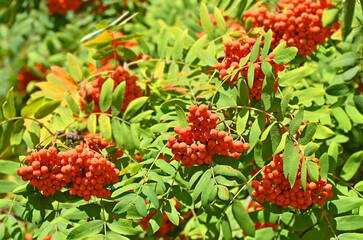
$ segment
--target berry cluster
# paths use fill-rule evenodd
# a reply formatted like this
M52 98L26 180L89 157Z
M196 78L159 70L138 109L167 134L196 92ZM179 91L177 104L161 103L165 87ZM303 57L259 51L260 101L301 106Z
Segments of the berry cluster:
M238 158L239 158L242 152L248 150L250 146L249 144L238 141L233 142L233 138L223 131L219 131L215 128L217 127L218 116L209 111L207 105L203 104L198 107L192 104L189 108L189 113L187 117L187 122L191 123L186 127L175 127L174 130L178 135L178 139L171 135L168 140L167 147L171 149L175 160L180 161L186 166L190 167L197 163L200 164L211 164L213 155L216 154Z
M111 44L114 50L117 60L122 60L122 58L116 51L116 50L118 46L122 46L126 48L130 48L134 46L137 46L137 42L135 39L127 41L119 41L115 38L120 37L124 35L120 32L118 32L111 35L112 39L113 37L113 41ZM101 61L103 66L104 65L107 64L109 61L114 59L115 58L114 54L110 56L105 58Z
M262 203L265 201L276 204L285 208L290 206L296 209L306 209L314 203L318 203L321 207L325 203L325 199L333 196L332 185L327 183L327 179L321 179L317 182L312 181L309 176L307 176L306 191L303 190L301 176L301 166L304 162L303 159L303 155L301 155L298 173L296 181L293 187L291 188L289 181L285 178L283 170L283 154L275 155L269 165L262 168L263 175L261 181L253 180L250 185L255 189L252 193L252 196ZM320 161L316 158L312 159L317 163ZM318 166L318 167L320 171L320 166Z
M109 161L102 155L80 145L76 145L75 149L71 149L67 151L61 151L57 153L57 149L53 146L48 148L48 151L44 149L38 151L34 151L30 154L26 156L26 161L30 164L19 168L16 173L25 181L30 180L30 184L35 187L40 191L42 191L44 196L48 196L73 183L73 187L69 191L71 195L77 195L84 198L84 200L89 201L92 194L100 198L104 197L107 198L112 194L104 188L105 185L118 182L119 171L114 164Z
M23 91L25 91L27 87L28 84L32 81L39 81L43 79L43 77L37 75L27 68L23 68L18 74L17 76L18 86L18 90ZM40 73L45 74L47 71L47 69L43 66L40 64L35 64L35 67Z
M76 11L83 5L82 0L47 0L48 2L48 7L49 11L51 14L58 13L64 15L69 11Z
M122 111L126 110L129 103L135 99L141 97L143 94L141 90L140 86L136 85L136 82L139 78L135 75L130 76L130 74L124 67L118 66L116 70L110 73L105 77L100 76L92 82L91 86L85 86L79 91L81 107L82 111L86 109L84 103L90 104L93 101L95 105L93 112L101 112L99 104L100 96L102 87L104 83L108 78L112 78L114 82L114 89L122 82L126 82L125 94L123 102ZM109 69L113 67L112 65L108 65L103 68L101 72ZM110 108L107 112L111 112Z
M243 75L245 80L248 85L247 75L249 67L253 64L255 68L254 73L254 79L253 86L248 86L249 92L249 98L259 100L261 99L262 87L265 75L262 71L261 66L261 59L259 55L255 63L248 62L245 66L240 68L239 65L240 61L250 53L254 44L255 44L256 40L255 38L249 38L248 40L245 38L241 38L230 42L224 42L225 49L224 47L225 58L220 62L216 64L215 68L219 71L220 75L219 78L228 82L236 85L238 81L238 74L235 75L233 79L229 76L228 71L229 68L234 67L235 70L239 68L239 72ZM274 72L275 78L277 78L278 72L284 70L284 65L279 65L272 61L276 53L270 53L264 61L268 61L272 65ZM278 83L276 80L274 83L274 91L276 92L278 87ZM263 39L260 44L262 46L264 43Z
M268 12L266 8L262 6L257 10L244 11L244 20L251 17L254 27L263 27L265 31L271 29L273 33L273 37L271 46L274 47L278 45L281 41L286 41L288 46L294 46L298 48L298 54L306 56L311 55L318 45L324 43L326 38L331 36L340 26L338 22L331 27L323 27L322 22L322 15L324 10L333 6L330 0L321 0L317 1L309 0L280 0L277 4L279 10L276 12Z

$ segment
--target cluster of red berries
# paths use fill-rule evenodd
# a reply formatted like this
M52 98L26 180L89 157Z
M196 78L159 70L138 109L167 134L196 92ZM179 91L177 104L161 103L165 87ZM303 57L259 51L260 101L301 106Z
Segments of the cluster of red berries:
M207 105L203 104L198 107L192 104L189 108L189 113L187 117L187 122L190 123L188 127L182 127L178 126L173 129L177 135L178 139L171 135L168 140L167 147L171 149L174 155L173 159L180 161L186 166L190 167L197 163L200 164L211 164L213 155L217 154L225 156L230 156L235 158L239 158L242 152L248 150L250 146L249 144L238 141L233 142L233 138L223 131L219 131L215 128L217 127L218 116L210 111L208 109Z
M126 48L130 48L134 46L137 46L137 41L134 39L127 41L119 41L115 38L120 37L124 35L120 32L115 33L111 34L112 39L113 37L113 43L112 41L111 45L113 48L116 56L112 55L101 60L102 64L103 65L107 64L110 60L112 60L116 57L117 60L122 60L122 58L116 51L116 50L118 46L122 46Z
M227 70L232 67L235 69L239 69L239 71L243 76L247 84L248 85L248 78L247 77L248 69L253 63L254 67L254 79L253 86L248 86L248 87L249 93L249 98L259 100L261 99L262 87L265 75L262 71L261 66L261 58L259 55L255 63L247 62L245 66L239 67L240 61L250 53L254 44L255 44L256 40L255 38L251 38L247 39L242 37L237 40L229 41L224 43L225 48L224 49L225 57L222 61L217 63L215 67L220 73L219 79L225 80L230 83L236 85L238 81L238 73L232 79ZM280 65L272 61L275 55L273 52L268 55L264 61L268 61L272 65L274 73L276 79L278 75L278 72L284 70L284 65ZM276 92L278 88L278 83L276 80L274 83L274 91ZM260 43L261 47L264 43L263 39Z
M297 178L293 187L291 188L289 181L285 178L283 170L283 154L279 155L275 155L269 165L262 168L263 175L262 176L262 181L253 180L250 185L255 189L252 193L252 196L262 203L265 201L276 204L284 208L290 206L296 209L306 209L314 203L316 203L321 206L325 204L325 199L333 197L332 184L327 184L327 180L320 177L318 182L312 181L309 176L307 176L306 191L303 190L301 176L301 167L304 162L302 153L301 155ZM319 164L319 160L316 158L312 160ZM320 170L320 166L318 166L319 172Z
M32 81L38 81L43 80L43 77L37 75L27 68L23 68L18 74L17 76L18 86L18 90L23 91L25 91L27 87L28 84ZM40 64L35 64L35 68L40 72L44 75L47 71L47 69L43 66Z
M51 14L58 13L64 15L69 11L76 11L83 5L82 0L47 0L48 2L48 7L49 11Z
M311 55L318 45L324 43L326 38L331 36L334 32L340 28L339 22L337 22L331 27L323 27L322 22L322 15L324 10L334 6L330 0L321 0L317 1L309 0L280 0L277 4L279 10L276 12L271 12L267 11L266 7L262 6L257 10L244 11L244 20L251 18L254 27L263 27L265 31L271 29L273 33L273 37L271 46L274 47L278 45L281 41L286 41L288 46L294 46L298 48L298 54L306 56Z
M86 109L84 103L90 104L93 101L95 105L93 112L101 112L99 104L100 96L102 87L104 83L108 78L112 78L114 82L114 89L122 82L126 82L125 94L123 102L122 111L126 110L129 103L135 99L143 96L142 90L141 90L140 86L136 85L138 78L135 74L131 76L129 72L124 68L122 66L118 66L116 70L111 72L105 77L100 76L92 82L91 86L85 86L80 89L79 93L80 97L81 109L84 110ZM113 68L113 65L109 64L104 67L97 72L108 71ZM111 110L110 108L107 112L109 113Z
M103 187L110 183L117 183L119 172L114 163L110 162L104 156L80 145L76 145L75 149L71 149L67 151L61 151L57 153L57 149L53 146L48 148L48 151L44 149L38 151L34 151L30 154L26 156L26 161L30 164L19 168L16 173L25 181L30 180L30 184L35 187L40 191L42 191L44 196L48 196L68 186L73 182L73 186L69 192L72 195L77 195L84 198L84 200L89 201L92 195L101 198L109 198L111 193Z

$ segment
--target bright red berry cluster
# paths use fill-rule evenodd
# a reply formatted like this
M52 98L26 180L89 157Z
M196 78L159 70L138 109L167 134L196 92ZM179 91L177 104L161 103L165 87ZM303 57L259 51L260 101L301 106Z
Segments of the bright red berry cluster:
M307 176L306 191L303 191L301 177L301 167L304 162L303 159L303 155L301 155L297 178L293 187L291 188L289 181L285 178L283 170L283 154L275 155L269 165L262 168L263 175L262 176L262 181L253 180L250 185L255 189L252 193L252 196L262 203L265 201L276 204L284 208L290 206L296 209L306 209L314 203L320 204L320 206L324 205L326 198L331 198L333 195L331 184L327 184L327 180L320 177L318 182L312 181L309 176ZM312 159L317 163L320 161L316 158ZM318 166L319 172L320 170L320 166Z
M288 46L294 46L298 48L298 54L306 56L311 55L318 45L324 43L326 38L331 36L340 26L338 22L331 27L323 27L322 22L322 15L325 9L332 7L334 7L330 0L321 0L317 1L311 0L280 0L277 4L279 10L276 12L268 12L266 8L262 6L257 10L244 11L244 20L251 17L254 27L263 27L265 31L271 29L273 33L273 37L271 46L274 47L278 45L281 41L286 41Z
M219 71L220 75L219 77L221 80L225 80L230 83L236 85L238 81L238 74L235 75L233 79L229 76L228 69L232 67L235 69L241 68L240 69L239 72L243 75L245 80L248 85L248 77L247 79L248 68L253 64L255 68L254 75L254 79L253 86L248 86L249 98L259 100L261 99L262 87L265 75L262 71L261 66L261 58L259 55L255 63L248 62L245 66L240 68L239 66L240 61L244 58L251 52L252 48L256 41L256 38L249 38L247 41L246 38L242 38L229 42L225 42L224 45L225 58L220 62L216 64L215 68ZM278 72L284 70L284 65L275 64L272 60L276 53L270 53L264 61L268 61L272 65L275 77L277 79ZM274 91L276 92L278 87L278 83L276 80L274 83ZM262 46L264 43L263 39L260 44Z
M109 198L112 193L104 188L105 185L118 182L119 171L113 163L109 161L102 155L80 145L76 145L75 149L71 149L67 151L61 151L57 153L57 149L53 146L48 148L48 151L44 149L38 151L34 151L30 154L26 156L26 161L30 164L19 168L17 173L25 181L30 180L30 184L35 187L40 191L42 191L44 196L48 196L73 183L73 187L69 191L71 195L77 195L84 198L84 200L89 201L92 194L99 198Z
M118 46L122 46L126 48L130 48L134 46L137 46L137 41L134 39L127 41L119 41L115 38L120 37L124 35L120 32L118 32L111 35L111 36L113 39L113 43L112 41L111 46L114 48L115 54L116 55L112 55L101 60L102 64L103 65L107 64L110 60L112 60L116 57L117 60L122 60L122 58L116 51L116 50Z
M140 86L136 85L138 78L135 74L131 76L129 72L124 68L122 66L118 66L116 70L110 73L105 77L100 76L92 82L91 86L85 86L79 91L81 107L82 111L86 109L84 103L90 104L93 101L95 105L93 112L101 112L99 104L100 96L102 87L104 83L108 78L112 78L114 82L114 89L122 82L126 82L125 94L123 102L122 111L126 110L129 103L135 99L141 97L143 94ZM112 69L113 66L110 64L103 68L102 68L100 72L105 71ZM107 112L111 112L110 108Z
M239 158L242 152L248 150L250 146L249 144L238 141L233 142L233 138L223 131L219 131L215 128L217 127L218 116L209 111L207 105L203 104L198 107L192 104L189 108L189 113L186 121L190 123L188 127L175 127L174 131L178 134L176 139L175 136L170 136L168 140L167 147L172 149L172 153L174 154L174 159L182 162L185 166L190 167L197 163L200 164L211 164L213 155L216 154L238 158Z
M43 80L43 77L37 75L27 68L23 68L18 74L17 76L18 86L18 90L23 91L25 91L27 87L28 84L32 81L38 81ZM47 69L43 66L40 64L35 64L35 67L40 73L45 74L47 71Z
M82 0L47 0L48 2L48 7L49 11L51 14L58 13L64 15L69 11L76 11L83 5Z

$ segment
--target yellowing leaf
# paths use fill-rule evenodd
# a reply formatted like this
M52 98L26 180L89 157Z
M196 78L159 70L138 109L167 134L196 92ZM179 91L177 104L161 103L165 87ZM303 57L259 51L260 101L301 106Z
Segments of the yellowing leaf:
M106 38L110 36L110 31L106 30L108 31L105 31L98 37L92 40L86 42L82 44L83 46L89 48L87 47L92 47L92 45L99 43L106 39Z
M78 84L72 76L62 68L56 66L52 66L51 69L52 72L55 77L63 84L66 89L70 91L74 91L78 89Z
M67 93L66 89L63 88L53 83L49 82L40 82L36 83L36 86L41 89L41 91L45 93L51 97L56 99L60 100L64 98L64 93Z

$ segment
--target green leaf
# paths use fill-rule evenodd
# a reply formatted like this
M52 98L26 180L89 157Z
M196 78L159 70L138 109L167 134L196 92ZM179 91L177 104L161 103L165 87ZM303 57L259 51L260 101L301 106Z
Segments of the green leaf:
M314 138L319 139L326 139L331 137L335 135L335 134L331 129L327 127L322 125L318 125L316 131L315 136L314 134Z
M304 66L291 70L281 74L281 77L279 73L279 85L284 87L285 86L295 85L298 81L304 78L309 76L313 73L318 69L318 65L317 64L307 63Z
M16 112L14 100L13 89L12 87L8 92L6 99L7 100L3 103L2 108L4 118L9 119L7 118L12 118L16 116Z
M183 52L185 36L187 35L187 30L184 30L182 34L178 36L174 44L173 50L172 53L172 59L175 60L181 60L183 57Z
M112 78L108 78L104 83L102 86L100 97L99 105L102 112L106 112L110 107L112 102L112 95L114 87L114 82Z
M249 66L247 74L248 83L248 87L251 88L253 87L254 79L255 68L254 64L253 64Z
M66 99L67 103L70 108L70 109L74 114L79 115L80 113L80 109L76 102L75 101L69 94L65 93L64 95Z
M299 103L302 104L306 103L311 102L323 96L324 96L325 92L324 89L318 88L310 88L308 89L301 90L299 91L295 91L292 95L292 97L296 97L299 99Z
M82 81L82 72L80 67L76 60L72 54L68 53L67 56L67 63L70 70L70 73L73 78L78 82Z
M182 108L178 105L175 105L175 108L177 115L179 123L179 126L183 127L187 127L189 124L186 120L185 113Z
M13 126L10 141L11 146L17 146L20 144L21 144L25 130L24 124L24 120L20 119L16 121L15 122Z
M220 10L218 9L220 8L215 7L214 10L214 15L217 22L217 25L219 30L223 35L226 31L226 24L223 16Z
M176 171L176 170L172 165L168 163L164 160L161 159L157 159L155 163L155 165L159 168L164 172L170 175L174 175Z
M253 148L257 142L261 134L263 128L265 128L266 122L266 116L262 114L257 117L257 118L258 119L253 122L249 135L249 137L250 149L254 149Z
M339 13L339 9L334 7L329 8L325 9L323 13L322 18L323 27L331 27L334 23L338 21Z
M54 100L49 102L48 102L43 105L35 112L34 116L36 119L40 119L43 118L52 113L60 106L61 102L62 101Z
M248 17L245 22L244 26L246 33L249 33L253 26L252 20L251 17Z
M110 118L106 115L102 114L101 116L100 114L98 121L101 133L102 133L102 137L103 137L108 140L111 140L112 136L112 132Z
M201 23L203 31L203 32L207 34L209 39L213 39L213 25L210 19L208 9L207 7L203 2L200 7L200 13Z
M159 211L157 211L155 215L151 218L149 222L147 231L149 235L156 233L160 228L163 222L163 216L161 212Z
M124 97L125 93L126 81L122 82L116 87L114 92L112 96L112 113L116 115L118 115L120 112L122 108L123 104Z
M245 79L241 76L238 80L238 89L237 104L240 106L247 106L249 102L249 96L248 87L247 87Z
M334 59L330 64L330 66L336 68L340 67L344 67L353 66L357 64L359 60L359 56L352 52L346 52Z
M339 231L349 231L358 230L363 228L363 216L359 216L350 215L346 216L336 217L334 220L336 224L336 229Z
M45 97L38 97L40 98L30 99L21 111L21 116L25 117L29 117L33 115L44 103L45 101Z
M326 89L326 93L333 96L343 96L349 94L353 88L351 85L343 83L344 84L335 84L330 86Z
M131 137L133 145L136 149L139 149L140 147L140 141L138 131L135 125L133 124L131 124L130 129Z
M307 146L305 150L304 151L305 156L310 156L312 155L318 150L319 146L318 144L311 142L307 145Z
M92 220L94 221L87 222L83 224L82 224L75 228L68 234L67 239L72 240L82 239L93 234L98 233L102 230L103 226L103 222L100 220Z
M355 175L359 168L361 164L363 157L363 151L359 151L351 155L347 161L345 163L342 169L341 176L342 179L346 181L348 181Z
M260 48L260 44L262 37L261 35L256 41L251 50L250 57L250 62L252 63L256 62L257 59L259 54Z
M269 30L266 34L264 40L264 44L261 54L261 60L264 60L267 56L270 49L272 38L272 31L270 28Z
M307 165L305 160L302 161L301 172L301 179L303 190L306 191L307 175Z
M333 207L330 205L333 205L334 206L336 210L336 214L339 214L347 212L352 210L358 208L363 205L363 199L359 198L352 198L348 197L350 198L346 198L334 200L329 203L329 209ZM334 212L335 214L335 211Z
M168 43L169 35L169 31L167 26L163 26L160 31L158 42L158 54L161 59L164 59L166 55L167 43Z
M106 19L103 20L97 24L95 26L96 29L101 29L106 28L108 24L108 20Z
M246 125L249 117L249 111L244 109L240 109L242 110L239 110L237 118L237 124L236 129L238 134L242 134L246 129Z
M229 199L229 191L227 187L220 185L218 185L218 196L221 200L226 201L230 200Z
M232 239L232 231L230 223L228 219L227 215L223 215L223 217L221 223L221 228L223 235L223 239L230 240Z
M193 192L192 195L193 201L195 201L202 192L205 187L206 184L211 177L211 170L209 169L207 170L206 170L200 179L195 187Z
M312 122L307 125L306 125L301 134L298 140L299 144L304 145L310 143L313 137L316 132L317 128L317 123Z
M295 47L288 47L290 48L283 49L279 51L278 51L273 59L274 62L281 65L281 64L285 64L293 60L295 57L297 53L298 49Z
M141 216L146 217L147 215L147 209L144 199L139 196L138 195L135 202L135 206L138 212Z
M195 54L202 62L203 63L209 66L216 66L214 65L218 62L216 58L208 53L207 51L201 48L197 49L194 48L190 51L193 51Z
M20 166L20 163L12 161L4 160L0 160L0 173L7 174L16 174L17 170Z
M338 235L338 239L341 240L363 240L363 233L345 233Z
M355 0L346 0L343 4L343 8L342 12L343 18L342 25L342 29L343 39L345 39L351 31L352 30L352 26L351 26L353 21L355 5Z
M354 99L354 103L360 113L363 114L363 95L355 95L353 99Z
M347 131L351 130L352 126L351 122L348 116L345 111L341 108L340 107L338 108L334 108L333 112L332 113L334 117L337 121L339 124L339 126L338 127Z
M304 109L302 107L297 113L293 119L290 123L288 130L291 133L289 134L295 135L297 131L298 131L303 120L304 113Z
M232 209L233 215L236 220L238 224L247 235L253 237L255 236L255 228L254 224L249 215L245 210L241 202L235 201L232 206Z
M0 180L0 194L3 193L9 193L13 191L18 185L17 183L11 181L5 180Z
M96 133L97 121L97 116L95 114L91 114L89 118L88 117L87 127L89 132L92 133Z
M121 139L118 140L122 142L121 143L122 148L126 148L128 150L132 152L135 149L134 142L131 135L130 128L123 122L122 122L120 127L121 133L118 137L117 135L116 137Z
M319 181L319 172L317 163L313 161L308 160L308 173L311 179L315 182Z
M320 157L319 161L319 165L321 166L320 172L319 172L321 177L324 179L327 179L328 178L329 166L329 158L331 158L332 157L327 154L329 153L325 153Z
M362 192L363 192L363 181L361 181L357 183L354 187L357 191Z
M295 183L298 170L300 161L300 155L298 147L295 147L293 140L288 136L286 139L285 144L284 158L283 165L283 169L285 177L289 176L288 177L289 181L291 188Z
M267 160L268 159L274 154L280 143L282 136L281 128L280 128L278 124L273 124L271 128L270 127L269 132L263 146L262 153L263 160Z
M149 97L140 97L130 102L130 103L125 111L123 116L125 120L131 119L144 105L147 102L148 98Z
M114 207L112 211L117 214L120 214L126 212L131 206L134 202L136 198L137 195L134 193L129 193L121 197L119 200L119 201Z
M107 224L108 228L110 228L112 232L118 233L124 235L136 235L142 232L144 232L143 231L142 227L138 224L130 220L126 219L120 219L122 218L118 219L117 219L110 223L109 221Z
M142 193L146 195L154 206L156 207L154 208L159 208L159 202L156 194L148 185L144 185L142 188Z
M166 201L165 210L165 212L169 220L175 225L179 225L179 214L174 205L170 200Z

